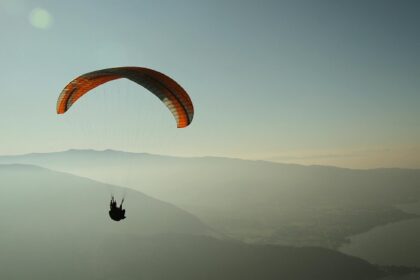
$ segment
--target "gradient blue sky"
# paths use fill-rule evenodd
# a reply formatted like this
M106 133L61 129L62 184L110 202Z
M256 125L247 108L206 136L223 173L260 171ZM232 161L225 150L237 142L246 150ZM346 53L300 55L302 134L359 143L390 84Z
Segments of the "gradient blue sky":
M2 72L0 79L0 126L2 133L0 154L55 151L73 148L113 149L187 156L213 155L312 164L324 164L360 168L391 166L420 168L420 16L420 2L415 0L299 1L106 1L42 1L0 0L0 57ZM56 99L64 86L77 75L97 69L125 65L149 67L165 73L177 80L191 95L197 111L192 126L178 130L170 113L154 96L129 81L117 81L94 90L96 94L87 95L64 116L55 115ZM46 11L34 18L37 8Z

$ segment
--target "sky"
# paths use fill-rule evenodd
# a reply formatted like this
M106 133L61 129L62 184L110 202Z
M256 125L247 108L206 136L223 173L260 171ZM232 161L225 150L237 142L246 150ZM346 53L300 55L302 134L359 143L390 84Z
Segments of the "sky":
M16 154L74 149L110 149L182 156L220 156L304 164L318 164L357 168L397 167L420 168L420 38L418 30L420 23L420 2L415 0L396 1L384 0L324 1L279 1L216 0L144 1L77 0L69 1L0 0L0 58L2 69L0 80L0 119L1 137L0 154ZM172 116L157 98L141 87L127 80L120 80L104 85L85 96L64 115L56 116L55 107L57 98L64 86L78 75L98 69L119 66L138 66L151 68L171 76L188 91L195 106L194 120L188 128L178 129Z

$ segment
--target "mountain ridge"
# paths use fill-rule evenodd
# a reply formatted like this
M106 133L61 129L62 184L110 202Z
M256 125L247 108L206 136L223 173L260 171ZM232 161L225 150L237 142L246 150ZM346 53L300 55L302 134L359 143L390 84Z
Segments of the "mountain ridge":
M310 245L337 248L348 241L348 236L364 232L376 226L412 218L416 216L397 209L395 205L420 200L420 170L404 169L382 169L362 170L323 166L309 166L217 157L179 157L121 152L112 150L101 151L89 150L70 150L63 152L35 154L19 156L0 156L0 163L29 163L115 185L119 185L143 192L152 197L169 202L197 216L217 231L231 237L250 242L291 245Z
M107 153L118 154L134 156L146 156L167 158L178 159L216 159L238 161L256 162L277 165L287 166L304 167L302 168L309 167L332 168L346 170L368 171L375 170L407 170L420 171L420 169L414 168L387 167L365 168L361 169L355 168L350 168L328 165L308 164L308 165L292 163L286 163L275 161L268 160L264 159L251 159L231 157L217 156L206 155L202 156L185 156L173 155L157 154L145 152L134 152L110 149L99 150L93 149L67 149L67 150L48 152L39 152L18 154L4 155L0 155L0 158L32 157L53 155L66 154L72 154L70 153L80 154L84 153L95 154Z

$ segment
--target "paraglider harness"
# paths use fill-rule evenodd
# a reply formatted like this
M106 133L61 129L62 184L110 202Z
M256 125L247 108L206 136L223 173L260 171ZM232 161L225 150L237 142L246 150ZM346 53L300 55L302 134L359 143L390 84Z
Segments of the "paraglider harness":
M111 219L115 221L119 221L125 219L125 209L122 209L123 201L124 203L124 197L122 200L120 206L117 206L117 202L115 200L113 196L111 198L109 215Z

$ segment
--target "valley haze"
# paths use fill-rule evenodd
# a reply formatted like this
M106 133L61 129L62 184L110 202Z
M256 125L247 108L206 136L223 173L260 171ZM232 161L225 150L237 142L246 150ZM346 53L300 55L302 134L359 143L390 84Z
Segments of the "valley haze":
M205 225L196 217L172 205L147 196L137 191L126 189L128 217L124 223L114 223L106 216L110 188L117 190L122 188L84 178L31 165L15 164L0 164L0 196L5 198L0 207L1 222L0 233L0 265L2 276L8 279L48 279L52 277L62 279L132 279L137 277L159 279L250 279L278 279L303 280L316 278L329 280L354 278L367 280L382 279L399 279L420 270L415 268L374 265L358 258L348 256L332 250L314 247L300 247L247 244L224 237Z
M0 156L0 163L18 163L31 164L137 190L150 196L173 204L198 217L213 229L227 236L250 243L307 246L319 246L335 249L349 241L348 237L368 230L376 226L419 217L415 214L404 212L395 206L399 204L418 201L420 197L420 170L412 169L385 169L359 170L322 166L305 166L215 157L185 158L138 153L121 152L112 150L99 151L91 150L69 150L63 152L30 154L13 156Z

